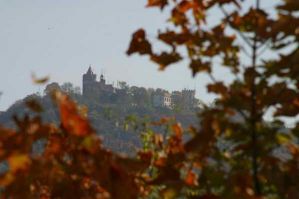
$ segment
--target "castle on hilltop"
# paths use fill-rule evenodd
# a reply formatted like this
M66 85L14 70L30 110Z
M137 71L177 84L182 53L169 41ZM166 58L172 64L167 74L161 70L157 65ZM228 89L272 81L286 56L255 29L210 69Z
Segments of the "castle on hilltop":
M90 66L87 71L83 76L83 96L88 98L92 97L93 98L99 99L103 101L114 102L110 99L120 98L119 101L126 103L122 99L126 96L131 95L132 98L139 96L142 92L143 95L150 96L150 102L153 107L158 107L175 108L180 107L184 109L188 109L198 107L199 103L198 99L196 99L195 94L195 90L191 90L185 89L181 91L174 91L171 93L165 90L161 89L148 89L135 87L130 90L130 87L124 88L116 88L111 84L107 84L103 74L101 74L99 82L97 79L97 76L92 70ZM142 102L143 98L136 100ZM131 103L134 105L134 102Z
M106 81L103 74L101 74L100 79L100 81L97 81L97 76L92 70L90 66L85 74L83 74L83 96L87 96L85 97L92 96L98 96L102 94L107 94L112 93L114 92L114 88L112 84L106 84Z

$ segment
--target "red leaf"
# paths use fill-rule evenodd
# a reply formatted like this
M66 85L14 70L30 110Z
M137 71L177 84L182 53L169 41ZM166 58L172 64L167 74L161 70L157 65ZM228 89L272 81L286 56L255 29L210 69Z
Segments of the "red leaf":
M160 7L162 11L164 7L168 4L168 0L148 0L148 2L146 6L149 7Z
M196 186L198 185L197 174L190 170L187 174L185 179L185 183L190 186Z
M59 100L60 110L61 121L62 125L67 131L69 133L73 134L77 136L85 136L92 133L93 132L91 127L89 123L86 118L80 115L79 115L76 104L68 97L66 95L62 95Z
M159 55L153 55L151 56L151 60L159 64L160 66L160 70L164 70L168 65L175 63L181 60L183 58L177 53L173 52L171 53L163 52Z
M146 38L146 34L144 30L142 29L140 29L133 34L131 42L128 51L127 49L127 54L130 55L134 53L138 53L141 55L148 54L152 54L151 44L149 42Z
M197 75L195 74L199 72L205 71L209 73L211 72L211 70L210 63L208 62L202 62L202 60L200 59L196 60L192 60L190 64L190 65L191 70L192 68L193 76Z

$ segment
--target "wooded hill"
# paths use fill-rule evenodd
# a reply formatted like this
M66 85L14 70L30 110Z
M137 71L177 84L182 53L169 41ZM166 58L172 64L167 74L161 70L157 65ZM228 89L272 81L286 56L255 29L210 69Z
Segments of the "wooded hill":
M190 125L196 125L198 121L196 115L199 108L189 109L180 108L178 107L171 109L167 107L154 107L150 102L151 96L147 94L143 96L134 94L140 90L145 90L144 88L132 87L127 87L127 92L126 92L120 96L116 95L100 99L90 96L88 97L81 95L79 87L75 87L70 83L65 83L61 86L56 83L47 84L43 95L39 94L32 94L27 96L23 99L17 101L4 112L0 116L0 123L10 127L15 127L15 121L10 118L18 117L33 116L35 113L30 110L36 105L31 102L35 101L39 102L42 108L41 116L42 115L43 122L59 124L60 119L58 110L51 98L51 89L59 89L72 97L81 107L82 111L86 112L87 115L93 126L103 138L104 145L113 150L118 152L122 152L131 154L135 153L137 148L141 147L142 137L142 132L150 130L153 131L162 129L155 129L156 127L151 128L151 122L159 120L161 118L172 118L181 123L184 127L188 127Z

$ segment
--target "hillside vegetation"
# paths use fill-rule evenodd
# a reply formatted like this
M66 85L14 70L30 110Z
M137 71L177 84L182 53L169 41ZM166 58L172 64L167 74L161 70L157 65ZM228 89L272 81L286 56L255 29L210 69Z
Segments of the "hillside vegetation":
M52 83L47 85L43 95L37 94L33 94L28 96L23 99L16 102L4 112L0 116L0 123L8 127L15 127L15 121L11 119L15 116L19 117L23 117L26 115L34 116L35 114L31 111L30 107L35 106L34 102L38 102L42 108L42 112L41 117L44 122L59 124L60 118L59 112L51 97L51 91L54 87L67 94L80 105L81 109L86 113L92 125L103 139L104 145L115 151L128 154L135 154L142 145L140 132L144 131L145 126L150 126L150 123L161 118L174 118L186 127L190 125L197 125L197 120L196 113L200 108L186 109L180 109L176 108L172 109L168 107L154 107L152 103L151 104L152 98L149 94L144 96L139 95L135 97L133 93L139 90L146 91L144 88L132 87L127 87L128 91L120 95L114 94L113 96L100 98L96 96L83 96L80 91L80 89L75 87L70 83L65 83L60 86L56 83Z

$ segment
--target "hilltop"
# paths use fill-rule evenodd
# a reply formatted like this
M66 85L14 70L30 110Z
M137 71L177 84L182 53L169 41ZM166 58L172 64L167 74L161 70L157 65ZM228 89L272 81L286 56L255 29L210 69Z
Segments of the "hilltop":
M17 101L4 112L0 116L0 123L10 127L15 127L14 123L12 119L14 115L21 117L27 115L32 116L34 115L26 105L33 100L37 101L43 106L43 111L41 115L44 122L52 122L59 125L59 114L55 104L52 103L51 94L52 90L59 90L67 94L81 106L82 110L88 110L87 113L89 119L97 131L104 139L104 144L116 151L124 152L134 152L135 148L140 146L140 132L142 132L144 124L152 121L156 121L163 117L168 117L175 118L184 126L197 124L196 112L199 110L198 101L195 97L195 92L191 90L176 91L171 93L163 89L147 89L142 87L130 86L123 82L118 82L117 87L107 84L102 74L98 82L96 76L89 67L86 74L83 75L83 86L82 93L79 87L74 86L70 83L59 84L54 82L47 85L44 90L43 94L34 94L27 96L23 99Z

